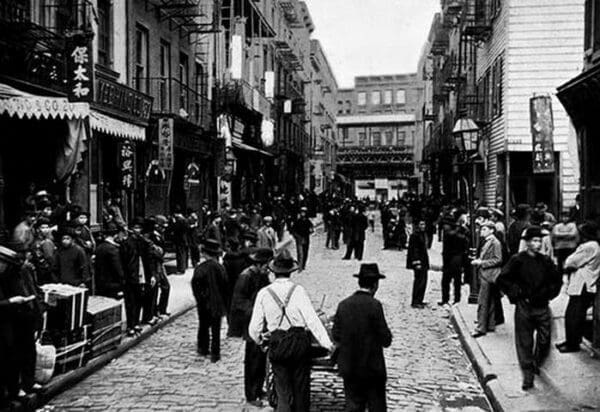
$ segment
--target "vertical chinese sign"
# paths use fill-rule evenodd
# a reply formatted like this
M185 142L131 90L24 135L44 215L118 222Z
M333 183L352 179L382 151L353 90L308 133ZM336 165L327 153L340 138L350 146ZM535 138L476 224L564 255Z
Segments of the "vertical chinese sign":
M121 175L121 185L123 190L130 191L133 189L134 177L134 153L132 145L130 142L126 142L121 145L120 153Z
M93 98L93 70L92 47L91 37L87 35L77 34L68 37L66 44L68 91L68 100L75 102L90 102Z
M551 96L535 96L530 99L530 116L532 137L533 149L533 174L550 173L555 172L553 138L553 117L551 100Z
M174 161L173 142L174 127L173 126L173 119L169 118L160 118L158 122L158 156L159 166L164 170L172 170Z

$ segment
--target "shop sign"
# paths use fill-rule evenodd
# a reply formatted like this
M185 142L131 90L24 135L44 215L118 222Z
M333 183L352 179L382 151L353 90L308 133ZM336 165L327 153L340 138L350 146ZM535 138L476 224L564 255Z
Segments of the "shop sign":
M120 117L130 120L140 122L147 122L150 117L152 104L152 98L143 93L98 74L96 77L96 89L95 104Z
M553 138L553 118L551 100L551 96L535 96L530 99L530 116L532 137L533 149L533 173L535 174L555 172Z
M90 36L79 34L68 36L66 44L67 46L67 60L68 98L71 101L84 102L90 102L93 97L93 70L92 45Z
M134 152L131 143L126 142L121 145L120 153L121 175L121 185L124 190L129 190L133 189L134 177Z
M174 131L174 123L172 118L160 118L158 122L158 154L159 166L164 170L172 170L174 162L173 137Z

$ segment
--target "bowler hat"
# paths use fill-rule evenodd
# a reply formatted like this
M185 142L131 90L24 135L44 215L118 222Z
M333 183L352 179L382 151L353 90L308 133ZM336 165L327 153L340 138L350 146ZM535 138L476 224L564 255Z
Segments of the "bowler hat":
M532 226L528 228L527 228L521 238L527 241L537 237L542 239L543 235L541 228L538 226Z
M578 226L579 233L580 233L582 237L588 240L597 240L598 238L598 225L593 222L588 221Z
M379 270L377 263L365 263L360 265L360 269L358 274L354 274L353 276L359 278L371 278L384 279L385 277Z
M274 254L272 249L268 248L259 248L249 255L249 259L253 261L254 262L263 264L268 262L272 259L273 259Z
M272 261L268 265L269 269L275 274L288 274L293 272L298 269L298 265L296 261L291 254L288 249L283 249L277 253Z
M202 247L202 252L213 256L218 255L222 253L221 243L214 239L208 239L203 242Z

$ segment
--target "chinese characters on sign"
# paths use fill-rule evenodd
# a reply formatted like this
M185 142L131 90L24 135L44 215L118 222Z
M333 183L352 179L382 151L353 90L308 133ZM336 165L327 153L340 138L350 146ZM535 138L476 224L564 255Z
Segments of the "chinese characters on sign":
M134 175L134 154L132 145L128 142L126 142L121 145L120 153L121 173L121 182L123 190L129 190L133 189Z
M555 173L553 139L553 118L551 100L551 96L535 96L530 99L530 114L533 149L533 173Z
M68 62L67 69L69 89L69 101L91 101L93 97L93 77L91 43L90 39L84 35L74 35L67 40L67 58Z
M158 158L160 167L165 170L172 170L174 161L173 156L174 156L173 145L173 119L165 118L160 118L158 124Z

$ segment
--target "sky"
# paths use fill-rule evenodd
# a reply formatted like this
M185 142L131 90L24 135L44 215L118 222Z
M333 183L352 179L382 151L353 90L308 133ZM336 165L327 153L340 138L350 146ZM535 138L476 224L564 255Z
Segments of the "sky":
M316 29L311 37L320 40L340 87L349 88L354 86L354 76L377 74L398 74L415 72L422 47L427 37L434 14L440 7L440 0L305 0L308 6Z

